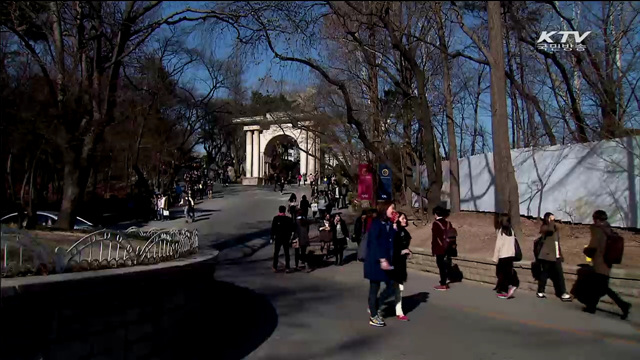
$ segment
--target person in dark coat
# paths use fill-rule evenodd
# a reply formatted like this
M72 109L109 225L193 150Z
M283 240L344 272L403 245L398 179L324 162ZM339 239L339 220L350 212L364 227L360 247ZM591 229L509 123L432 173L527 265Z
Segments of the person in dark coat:
M332 233L333 243L335 254L335 266L343 266L343 257L344 251L348 245L347 240L349 236L348 228L345 221L341 217L339 213L334 215L332 223Z
M432 226L432 253L436 258L436 262L439 270L440 280L440 284L434 287L435 290L444 291L448 290L449 286L447 284L448 274L448 270L450 266L450 259L446 256L447 246L448 248L447 230L450 225L446 218L448 217L449 211L443 207L437 206L433 211L436 218Z
M308 267L307 271L312 271L307 260L307 249L310 243L309 236L309 222L303 214L302 209L299 209L297 214L296 221L296 229L293 236L293 240L298 242L298 246L294 249L295 261L295 268L300 269ZM303 266L299 267L300 262Z
M392 272L392 278L397 286L396 293L396 317L402 321L408 321L408 317L404 313L402 307L402 293L404 289L404 284L407 279L407 258L411 256L411 252L409 248L411 240L411 236L406 228L408 224L406 213L398 213L398 220L396 223L397 230L394 237L393 244L393 263L394 269Z
M295 219L297 212L298 206L297 197L295 193L292 193L290 196L289 201L289 205L288 211L292 218Z
M585 250L585 255L591 257L593 266L594 272L590 286L590 292L595 293L586 304L585 312L594 313L601 297L605 295L611 298L617 306L621 309L622 313L621 317L624 321L629 315L631 304L625 301L609 287L610 272L613 265L606 262L604 257L608 236L610 236L612 231L610 224L608 222L608 216L606 212L602 210L597 210L593 215L594 224L590 227L591 235L590 243Z
M286 206L280 206L278 215L273 218L271 230L271 238L274 242L274 249L273 264L272 268L274 272L278 272L278 260L281 246L283 248L285 256L285 272L291 272L290 265L290 261L289 248L293 233L295 229L293 221L290 217L286 215Z
M353 237L353 241L359 245L360 245L361 240L364 232L365 221L367 216L367 211L363 210L360 217L358 217L355 221L354 226Z
M555 222L555 217L552 213L548 212L543 216L543 223L540 228L541 239L543 243L537 260L540 264L541 268L540 276L538 284L537 297L542 299L546 297L545 290L547 279L551 278L554 286L556 296L560 297L562 301L571 301L572 297L567 293L562 265L563 258L560 243L559 230Z
M310 207L310 203L307 198L306 195L303 195L299 204L299 207L302 212L302 216L307 219L309 211Z
M393 270L393 241L396 231L394 218L397 217L394 204L387 202L379 203L379 217L374 220L369 230L368 237L367 252L364 264L364 277L370 281L370 288L368 300L370 317L369 323L373 326L381 327L386 325L380 313L380 304L390 297L395 295L396 288L390 274L390 270ZM385 290L378 296L381 282L385 282Z

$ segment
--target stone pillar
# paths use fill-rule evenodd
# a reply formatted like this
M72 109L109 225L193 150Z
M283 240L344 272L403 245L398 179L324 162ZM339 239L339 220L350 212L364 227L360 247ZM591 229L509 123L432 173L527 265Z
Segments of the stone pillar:
M319 137L315 137L315 149L314 151L316 156L315 161L316 172L317 170L321 176L324 176L324 172L322 168L322 157L320 145L320 141Z
M260 130L257 130L253 131L253 164L252 177L260 177Z
M245 131L246 135L246 150L245 173L245 177L249 178L252 177L252 169L253 145L252 147L253 140L252 135L252 131Z
M307 174L308 176L308 172L307 163L308 165L307 158L308 141L308 137L305 137L304 143L300 144L299 143L300 149L300 171L301 175Z
M315 175L316 169L316 162L314 157L315 153L315 141L316 137L312 134L310 134L311 136L308 140L308 147L307 145L308 153L308 162L307 164L309 173Z

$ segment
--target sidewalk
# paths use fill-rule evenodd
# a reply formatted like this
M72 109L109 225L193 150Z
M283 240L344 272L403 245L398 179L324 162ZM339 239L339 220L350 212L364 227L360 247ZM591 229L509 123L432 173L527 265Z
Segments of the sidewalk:
M363 263L352 262L342 267L329 266L310 273L274 274L269 270L273 246L267 246L244 261L233 265L220 265L215 278L252 289L270 299L279 316L277 328L271 337L250 355L249 359L417 359L433 358L454 359L600 359L604 358L637 359L640 352L640 319L637 309L626 322L615 315L599 312L595 315L583 313L578 302L566 303L553 299L539 300L531 292L517 292L514 299L506 300L498 299L490 286L467 282L452 285L451 290L446 292L433 291L433 286L439 281L435 275L409 270L409 277L404 291L403 306L411 321L402 323L393 317L387 319L387 327L382 329L369 326L366 312L368 285L362 274ZM228 311L236 311L230 303Z

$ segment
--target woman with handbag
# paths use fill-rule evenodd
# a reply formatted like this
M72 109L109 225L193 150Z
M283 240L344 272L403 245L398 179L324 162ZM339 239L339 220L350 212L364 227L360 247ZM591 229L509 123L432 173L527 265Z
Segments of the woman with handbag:
M507 214L500 214L497 218L495 225L497 237L494 252L493 261L497 263L496 268L496 275L498 279L496 289L498 298L503 299L507 299L512 298L519 284L513 265L515 261L520 261L523 257L516 238L511 223L511 217Z
M347 246L347 239L349 235L347 226L345 222L341 217L340 214L335 214L333 219L332 226L332 232L333 244L335 256L335 266L343 266L343 259L344 251Z
M408 223L406 214L399 212L398 215L398 219L395 225L396 231L393 242L393 263L394 269L392 272L392 278L397 285L396 294L396 317L402 321L409 321L408 317L404 313L402 307L402 293L404 289L404 284L407 279L407 259L412 254L409 248L411 240L411 236L406 228Z
M555 222L555 215L547 211L543 218L543 223L540 228L541 239L542 243L538 257L541 269L538 285L537 297L542 299L546 298L545 291L547 281L550 277L553 282L556 296L560 297L562 301L572 301L571 295L567 293L562 265L563 259L560 244L559 230Z

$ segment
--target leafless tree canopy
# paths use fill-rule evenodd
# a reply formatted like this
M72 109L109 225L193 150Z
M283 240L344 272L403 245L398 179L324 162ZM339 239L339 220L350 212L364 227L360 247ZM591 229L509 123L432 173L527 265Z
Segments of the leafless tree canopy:
M453 210L459 209L457 158L490 151L504 162L508 149L603 140L640 133L640 100L637 86L640 79L640 9L636 2L385 2L379 1L201 2L194 8L159 2L10 2L1 10L2 40L3 158L7 162L6 196L31 210L33 202L43 201L43 189L57 195L62 211L61 226L68 228L86 194L116 179L127 185L140 178L156 189L170 186L181 166L189 161L196 146L204 149L209 167L230 161L240 173L244 147L242 134L230 122L234 116L273 111L268 103L253 104L244 76L261 59L271 59L310 79L307 87L286 111L309 114L317 121L311 130L321 135L323 150L338 159L338 171L352 178L359 162L386 162L409 187L427 197L431 207L439 202L442 189L442 160L450 160L450 195ZM497 170L499 193L505 194L503 210L509 212L514 202L512 165ZM411 170L418 165L426 167L429 183L420 187ZM193 33L207 46L193 46ZM542 46L545 32L555 43ZM212 49L229 49L223 56Z

